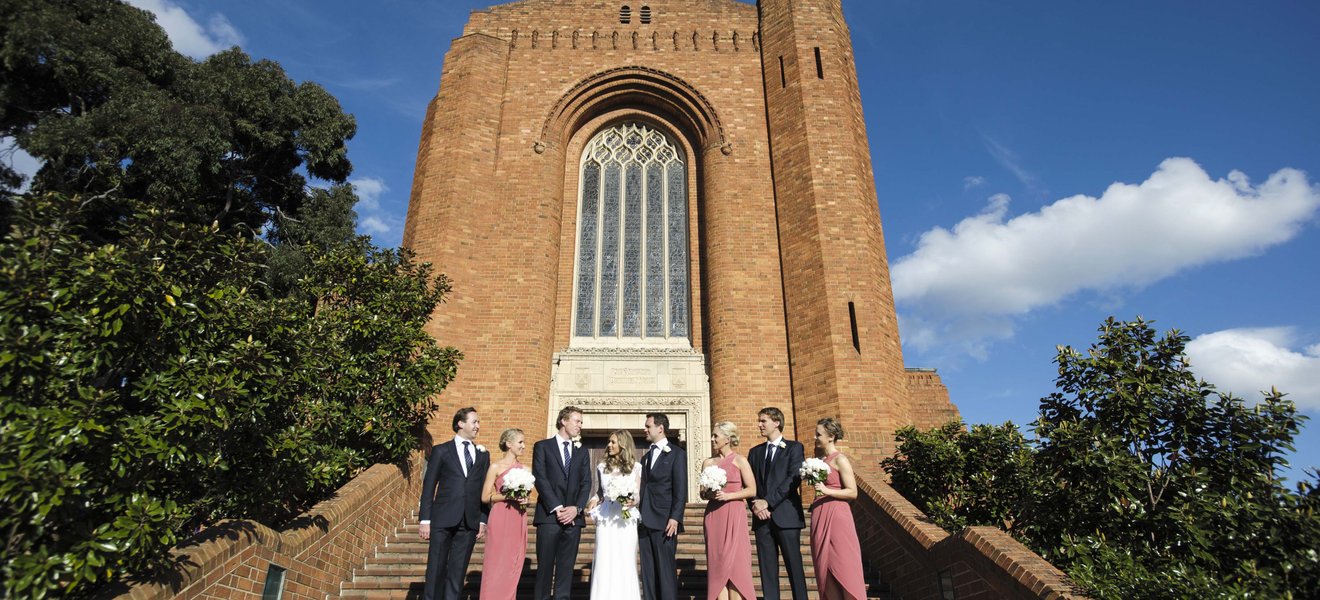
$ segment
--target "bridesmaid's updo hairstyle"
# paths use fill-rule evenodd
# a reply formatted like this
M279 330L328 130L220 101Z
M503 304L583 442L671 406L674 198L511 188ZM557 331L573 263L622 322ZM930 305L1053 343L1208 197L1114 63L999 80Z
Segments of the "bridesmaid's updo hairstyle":
M828 434L836 441L843 439L845 436L844 428L838 420L832 417L828 417L818 420L817 425L822 426L827 434Z
M727 421L723 421L715 424L714 427L723 433L727 437L729 438L732 446L737 447L740 442L740 438L737 427L733 422Z
M503 431L500 436L498 444L501 451L508 451L512 443L516 438L516 437L525 434L521 429L511 428Z

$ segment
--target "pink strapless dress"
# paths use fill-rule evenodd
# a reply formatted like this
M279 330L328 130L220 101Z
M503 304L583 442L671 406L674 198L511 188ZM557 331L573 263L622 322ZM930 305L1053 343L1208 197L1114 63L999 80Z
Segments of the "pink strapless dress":
M488 518L480 592L482 600L513 600L516 596L518 583L523 569L528 537L528 530L525 512L519 509L519 504L508 502L497 502L492 504ZM496 477L495 486L497 491L501 488L505 474L512 468L526 468L516 462Z
M708 565L707 580L707 597L714 600L729 583L745 598L756 599L751 568L751 543L747 508L745 500L723 502L712 500L707 503L704 519L704 535ZM716 464L727 473L727 480L723 490L726 494L743 490L741 474L735 462L736 454L731 454Z
M861 561L861 552L854 519L848 502L819 494L811 507L811 548L817 584L822 600L844 600L831 598L825 593L832 578L850 598L863 599L867 597ZM840 477L837 469L831 468L825 484L829 489L841 489ZM828 463L835 459L837 452L824 459Z

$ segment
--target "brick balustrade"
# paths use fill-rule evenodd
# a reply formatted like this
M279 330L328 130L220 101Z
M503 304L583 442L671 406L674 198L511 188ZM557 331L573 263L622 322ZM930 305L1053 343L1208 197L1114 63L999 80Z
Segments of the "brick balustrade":
M1064 573L1000 529L993 527L971 527L955 534L949 533L934 523L916 507L885 482L871 484L858 476L859 496L852 506L865 561L879 570L894 596L908 600L943 600L950 597L959 600L1043 599L1085 598L1075 591ZM943 595L951 586L952 596Z
M376 464L339 489L333 498L323 501L279 531L249 520L223 520L171 552L178 566L162 580L113 586L100 594L98 598L128 598L134 600L162 600L170 597L185 600L260 598L272 564L286 570L283 600L323 600L329 593L338 593L340 586L376 547L397 529L415 509L420 492L423 461L422 452L416 452L402 465Z

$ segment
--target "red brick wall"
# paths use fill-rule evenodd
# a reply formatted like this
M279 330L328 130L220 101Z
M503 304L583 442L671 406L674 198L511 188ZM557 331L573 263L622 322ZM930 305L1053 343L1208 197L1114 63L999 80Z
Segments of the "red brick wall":
M755 6L723 0L650 2L654 23L621 25L615 3L530 1L473 12L465 31L446 56L441 85L422 135L405 242L452 279L455 292L437 312L432 330L442 342L460 347L466 357L430 428L436 441L449 436L449 415L461 405L476 405L491 439L503 427L517 426L536 436L547 429L549 375L553 353L567 346L576 222L578 162L582 143L610 120L632 111L662 123L686 143L691 176L690 213L693 343L708 358L714 419L730 419L752 432L757 408L777 404L793 415L774 206ZM596 76L635 66L638 76L583 86Z
M907 369L907 384L910 401L910 416L912 424L921 429L927 429L939 426L949 422L958 420L960 416L957 409L949 400L949 393L935 369Z
M163 581L111 587L100 594L100 598L124 598L136 600L260 599L270 564L285 568L284 600L323 600L329 594L338 594L341 586L363 562L416 508L421 486L423 456L418 451L404 468L392 465L375 465L338 490L334 498L320 503L279 532L252 521L223 521L171 551L180 566Z
M911 405L903 362L849 33L838 0L763 0L760 4L764 85L770 129L790 348L799 438L808 438L818 417L838 417L849 432L843 444L863 475L879 476L879 460L893 452L893 433L897 427L911 422ZM857 338L853 337L854 314Z

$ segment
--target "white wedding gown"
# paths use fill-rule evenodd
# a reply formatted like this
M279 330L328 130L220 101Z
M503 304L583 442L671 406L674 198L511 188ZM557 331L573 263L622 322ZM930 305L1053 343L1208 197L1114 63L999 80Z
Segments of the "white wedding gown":
M631 474L623 475L616 470L606 473L602 464L598 468L601 503L589 513L595 520L596 540L591 575L591 590L590 597L594 600L614 600L618 599L635 600L640 598L640 584L637 566L638 544L637 524L640 519L638 509L634 506L628 519L623 518L621 504L603 495L611 478L630 477L634 479L635 489L640 490L641 464L635 464Z

